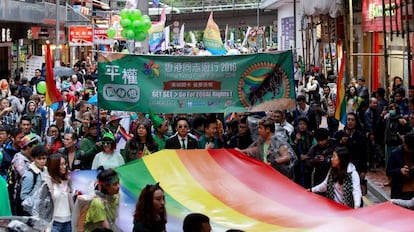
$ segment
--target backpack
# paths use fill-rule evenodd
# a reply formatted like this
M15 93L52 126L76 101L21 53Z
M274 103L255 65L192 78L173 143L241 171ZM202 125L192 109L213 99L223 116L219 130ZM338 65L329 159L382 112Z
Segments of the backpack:
M83 232L85 231L85 225L87 213L89 209L91 203L93 199L97 197L95 194L86 194L84 195L78 195L76 199L76 200L72 214L72 231Z
M21 191L21 187L22 175L21 177L14 168L13 165L10 165L7 172L7 184L10 201L10 204L12 209L12 213L13 215L24 216L28 216L24 212L22 204L22 200L20 196ZM32 189L33 189L36 183L38 173L37 175L33 170L29 168L28 170L32 172L34 177L33 180Z

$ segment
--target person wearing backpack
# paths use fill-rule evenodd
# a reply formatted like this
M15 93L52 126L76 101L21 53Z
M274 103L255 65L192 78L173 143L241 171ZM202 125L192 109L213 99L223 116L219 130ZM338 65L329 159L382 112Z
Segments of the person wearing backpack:
M29 166L32 161L32 151L34 147L38 145L40 141L38 136L32 133L24 136L20 141L21 151L15 154L11 162L11 165L8 171L7 177L8 189L9 193L10 203L12 207L12 215L24 216L23 209L21 205L22 201L20 197L21 185L21 180L27 169L29 169Z
M48 154L46 150L43 145L39 145L34 147L31 154L33 161L29 166L28 170L24 174L21 181L21 187L20 198L22 199L22 203L28 198L33 196L33 194L40 187L42 180L45 180L48 175L46 164ZM25 213L29 215L33 215L26 209L24 209Z

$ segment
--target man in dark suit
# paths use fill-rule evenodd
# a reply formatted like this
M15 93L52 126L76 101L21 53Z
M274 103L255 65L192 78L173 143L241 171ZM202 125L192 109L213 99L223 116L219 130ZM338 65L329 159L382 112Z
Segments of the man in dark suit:
M197 149L198 147L197 140L189 135L189 123L187 119L185 118L179 118L176 122L176 129L177 133L166 141L165 149Z

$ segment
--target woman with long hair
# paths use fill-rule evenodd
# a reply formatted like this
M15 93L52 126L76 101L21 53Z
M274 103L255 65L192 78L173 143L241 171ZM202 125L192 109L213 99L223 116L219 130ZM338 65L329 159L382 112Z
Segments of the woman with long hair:
M154 232L162 232L167 230L165 226L167 222L167 213L165 207L165 199L164 190L160 186L158 182L157 184L153 185L148 185L142 190L136 205L133 222L134 224L133 232L145 232L149 231Z
M86 214L85 225L85 231L92 231L98 228L104 228L109 229L115 232L120 231L115 222L118 213L119 201L119 193L120 185L118 173L112 169L104 169L102 166L98 168L97 183L95 193L97 197L94 197L90 203L90 205Z
M71 223L71 211L73 204L73 200L71 194L72 191L70 181L69 172L66 160L61 154L53 154L48 157L47 164L47 168L51 181L51 187L52 197L54 204L54 208L53 223L52 232L72 232Z
M360 207L362 198L360 183L360 179L355 167L350 160L350 155L346 147L340 146L335 148L331 161L331 168L328 173L327 176L323 182L316 186L309 189L314 192L326 192L326 196L330 199L335 201L341 204L348 206L352 208L356 208Z
M137 128L133 133L134 137L128 140L125 146L125 160L127 163L131 161L135 160L151 153L158 151L158 144L154 139L151 134L151 125L149 120L147 120L138 123Z

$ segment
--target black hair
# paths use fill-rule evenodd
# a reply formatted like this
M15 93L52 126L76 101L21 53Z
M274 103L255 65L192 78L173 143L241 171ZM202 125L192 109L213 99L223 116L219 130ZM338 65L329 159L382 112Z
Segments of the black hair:
M39 145L33 148L31 156L34 158L42 156L48 156L48 152L47 151L43 145Z
M22 121L29 121L31 124L31 120L29 116L27 115L23 115L20 119L20 125Z
M10 126L8 125L0 125L0 131L5 131L9 136L10 132Z
M337 156L340 161L340 167L338 168L332 168L332 170L331 171L334 182L336 182L336 180L339 184L343 184L343 182L347 173L347 169L348 165L350 162L350 155L348 149L344 146L339 146L335 148L334 152L336 152Z
M301 95L297 96L297 97L296 101L299 102L301 101L306 102L306 97L304 95Z
M114 170L110 168L109 169L105 169L103 166L99 166L97 170L98 172L97 179L100 185L106 184L113 179L113 178L118 176L118 173ZM107 193L105 188L101 188L101 192L105 194Z
M203 125L204 125L204 123L206 119L204 117L200 116L201 117L197 117L192 120L192 128L196 129L197 128ZM185 118L182 118L182 120L184 120L189 121ZM177 121L181 119L177 119L176 121Z
M306 123L308 125L309 124L309 120L308 117L304 116L299 116L297 120L298 124L299 124L300 121L302 121Z
M13 94L17 89L18 91L18 86L13 84L9 85L10 92Z
M21 128L19 127L15 127L17 128L12 128L10 134L12 137L15 137L19 134L23 132Z
M240 124L248 124L247 117L242 117L240 120Z
M217 120L216 119L212 117L212 118L207 119L204 123L204 127L205 129L209 127L210 125L215 123L216 124L217 124Z
M202 224L203 223L209 223L210 221L209 217L203 214L199 213L189 213L185 218L183 222L183 232L197 232L201 230Z
M329 138L329 131L327 129L323 128L319 128L314 132L314 136L317 141L320 141L325 140Z

